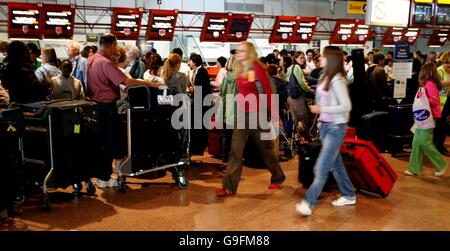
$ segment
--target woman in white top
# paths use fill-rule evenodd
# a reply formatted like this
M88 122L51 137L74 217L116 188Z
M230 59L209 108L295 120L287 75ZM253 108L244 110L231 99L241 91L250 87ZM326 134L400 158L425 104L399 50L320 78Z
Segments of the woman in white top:
M155 54L150 55L148 59L147 70L144 74L143 79L158 82L164 85L164 80L160 77L161 75L161 67L163 65L161 55L153 53Z
M310 106L310 109L313 114L319 114L320 141L322 145L321 150L313 168L314 172L314 181L308 189L303 200L296 205L297 212L305 216L311 215L313 209L317 206L317 202L330 173L332 174L342 195L331 203L334 207L356 204L356 198L353 186L348 176L341 157L339 150L344 140L347 128L347 123L349 119L349 114L351 110L351 103L347 85L348 85L344 68L343 54L342 50L334 46L326 46L320 60L320 66L324 68L317 87L316 98L316 105Z
M43 49L42 50L41 57L43 65L35 71L35 74L39 81L43 81L46 77L51 78L59 75L61 72L58 67L59 67L58 61L55 50L53 48L47 47Z

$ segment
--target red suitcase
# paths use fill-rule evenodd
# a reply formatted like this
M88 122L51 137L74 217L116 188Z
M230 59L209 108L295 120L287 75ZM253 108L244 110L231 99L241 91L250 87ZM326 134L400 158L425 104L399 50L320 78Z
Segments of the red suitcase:
M208 153L212 156L220 159L224 157L225 157L224 146L226 138L225 134L225 130L221 129L214 128L209 130L208 131ZM212 117L211 122L211 126L214 127L215 123L215 117Z
M389 194L392 189L394 184L398 177L396 173L387 162L380 154L378 150L373 143L369 141L349 138L345 138L340 150L347 172L355 188L363 192L367 192L377 194L384 198Z
M352 127L348 127L347 130L345 138L354 138L352 139L356 138L356 129Z

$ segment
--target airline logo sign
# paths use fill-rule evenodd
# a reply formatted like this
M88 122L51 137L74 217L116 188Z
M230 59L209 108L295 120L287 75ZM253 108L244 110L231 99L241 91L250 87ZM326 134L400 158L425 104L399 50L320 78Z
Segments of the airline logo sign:
M348 1L348 14L358 14L362 15L366 14L367 1Z

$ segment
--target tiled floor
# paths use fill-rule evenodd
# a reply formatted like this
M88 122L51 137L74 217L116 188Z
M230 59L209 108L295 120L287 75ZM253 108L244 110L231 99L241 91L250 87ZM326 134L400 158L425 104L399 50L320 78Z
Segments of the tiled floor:
M391 194L385 199L361 194L357 195L357 205L340 208L333 208L330 203L337 196L338 191L325 192L312 216L308 218L299 216L294 210L295 204L304 196L305 190L297 181L298 158L281 164L287 178L282 189L274 191L267 189L270 176L267 170L245 168L243 174L238 193L235 197L223 199L215 197L215 189L221 187L221 175L224 169L220 161L207 157L198 157L193 159L204 163L196 163L188 172L190 184L187 190L182 190L166 182L172 182L170 175L156 180L147 180L154 184L130 184L126 193L122 194L112 189L98 190L96 196L73 199L73 195L66 193L56 193L53 197L53 210L50 214L39 210L40 197L36 196L30 199L22 206L23 216L0 223L0 229L5 230L450 230L450 171L442 178L433 177L433 168L427 167L423 177L406 177L402 173L406 167L408 159L393 159L388 154L384 155L399 174L399 178ZM143 180L131 180L139 183Z

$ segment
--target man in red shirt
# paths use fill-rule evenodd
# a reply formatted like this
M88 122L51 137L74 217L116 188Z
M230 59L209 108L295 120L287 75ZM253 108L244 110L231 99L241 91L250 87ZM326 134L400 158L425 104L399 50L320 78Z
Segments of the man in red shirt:
M88 84L87 91L87 98L98 103L99 107L99 118L101 143L102 147L99 159L101 163L96 169L97 186L101 188L117 186L117 181L111 177L113 160L121 158L118 148L118 140L120 120L117 111L116 102L120 97L120 90L119 85L124 84L128 86L133 85L145 85L153 87L159 87L161 83L144 80L138 80L127 77L117 66L113 59L113 56L117 50L117 38L112 34L103 34L100 39L100 48L97 53L90 57L87 62L86 68Z

